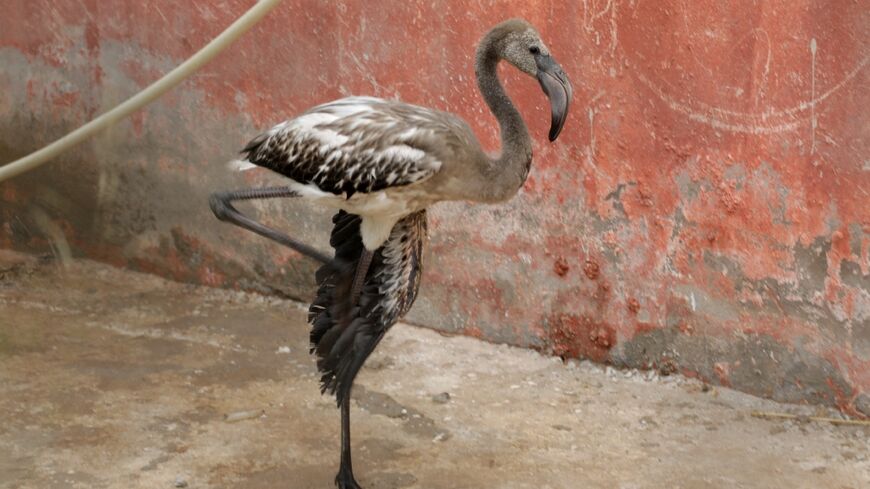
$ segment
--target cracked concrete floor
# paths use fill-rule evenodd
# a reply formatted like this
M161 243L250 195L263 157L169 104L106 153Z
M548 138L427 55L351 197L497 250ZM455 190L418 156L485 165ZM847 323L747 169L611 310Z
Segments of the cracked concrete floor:
M179 284L86 261L73 261L66 270L22 256L0 251L0 488L292 488L331 488L338 457L338 413L331 398L319 396L313 362L308 356L305 311L295 302ZM352 414L357 477L366 489L425 488L809 488L856 489L870 487L869 432L864 428L763 420L750 417L753 409L804 413L808 408L783 406L725 389L704 389L698 381L606 369L584 362L564 363L529 351L440 334L401 324L392 330L359 377ZM227 413L246 418L229 423Z

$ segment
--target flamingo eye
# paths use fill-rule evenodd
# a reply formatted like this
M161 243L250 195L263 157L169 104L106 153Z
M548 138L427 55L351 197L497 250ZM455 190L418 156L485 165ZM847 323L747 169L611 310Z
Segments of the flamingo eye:
M540 48L537 46L533 46L529 48L529 52L534 55L540 54Z

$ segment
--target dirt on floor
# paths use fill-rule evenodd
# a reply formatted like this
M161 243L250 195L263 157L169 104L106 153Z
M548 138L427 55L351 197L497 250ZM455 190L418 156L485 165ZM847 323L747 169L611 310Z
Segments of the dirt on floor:
M332 399L319 394L315 366L309 355L304 305L274 298L180 284L87 261L75 261L63 267L49 261L0 251L0 488L176 488L299 489L332 487L338 461L338 412ZM564 362L529 351L457 337L399 324L388 334L359 377L351 410L356 477L365 489L614 488L809 488L854 489L870 487L870 431L867 427L754 418L753 410L838 416L806 407L781 405L677 376L660 377L650 372L620 371L583 362Z

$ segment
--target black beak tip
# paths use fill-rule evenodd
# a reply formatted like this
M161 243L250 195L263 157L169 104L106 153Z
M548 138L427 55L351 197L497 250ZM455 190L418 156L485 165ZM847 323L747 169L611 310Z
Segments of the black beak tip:
M550 142L554 142L561 132L566 121L573 90L562 68L549 56L538 56L536 60L538 71L538 80L544 92L550 100L552 116L550 130L548 136Z
M554 112L548 136L550 142L554 142L560 135L564 127L567 118L568 106L567 101L565 106L559 109L558 112Z

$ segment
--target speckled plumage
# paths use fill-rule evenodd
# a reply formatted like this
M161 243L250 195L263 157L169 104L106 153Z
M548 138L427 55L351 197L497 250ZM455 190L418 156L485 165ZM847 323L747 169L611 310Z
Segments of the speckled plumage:
M409 104L370 97L349 97L317 106L294 118L277 125L251 141L243 150L244 160L235 163L242 168L257 166L270 169L288 178L287 186L301 196L362 217L361 230L364 246L373 252L387 239L392 228L402 217L425 208L438 201L477 197L477 189L485 188L483 181L475 186L473 176L462 175L475 167L478 160L485 158L469 126L455 115ZM452 190L444 181L470 186L474 189L466 194Z
M245 160L255 165L268 168L312 189L350 198L357 193L369 193L389 188L417 183L430 177L441 168L443 159L449 156L450 147L465 144L467 127L462 121L450 114L399 102L369 97L349 97L315 107L295 118L282 123L254 139L244 149Z

